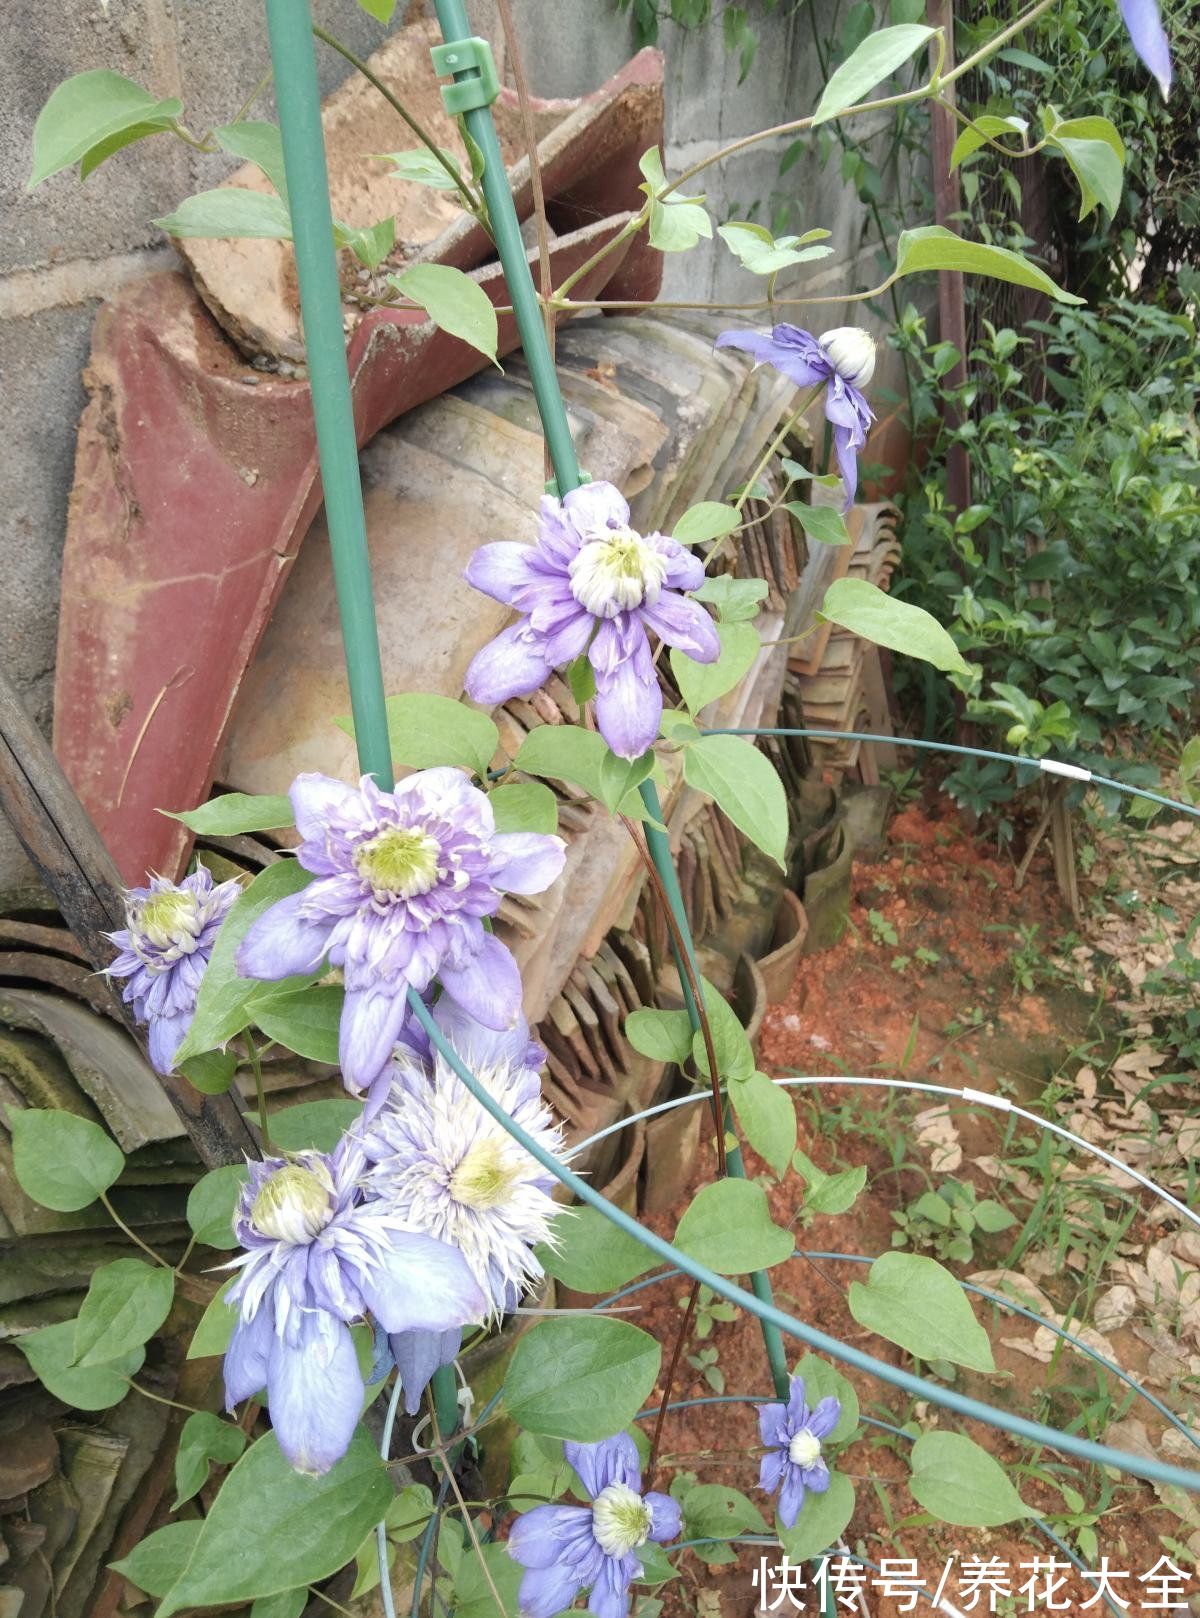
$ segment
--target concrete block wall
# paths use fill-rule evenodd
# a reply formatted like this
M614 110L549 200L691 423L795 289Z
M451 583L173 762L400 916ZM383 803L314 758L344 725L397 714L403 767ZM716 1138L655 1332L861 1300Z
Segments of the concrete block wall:
M6 427L0 457L0 656L36 719L50 729L59 570L91 325L99 301L146 268L175 261L153 221L182 197L219 180L228 160L201 156L165 135L139 144L102 165L83 185L69 172L26 194L32 124L54 87L73 73L104 66L126 74L160 95L182 98L185 122L196 131L232 119L268 64L261 0L61 0L52 8L16 8L5 21L0 73L0 372L4 388ZM666 56L667 171L674 173L731 140L811 111L821 89L803 8L784 7L760 17L761 41L756 65L745 84L737 85L737 62L725 52L719 26L687 33L665 23L660 43ZM832 229L836 256L809 269L804 285L820 293L863 284L858 265L873 255L863 208L840 177L837 155L823 164L814 144L780 181L779 161L790 140L781 136L707 172L702 184L715 220L743 217L751 200L784 193L799 202L801 226ZM569 97L594 87L622 64L634 50L630 24L609 0L515 0L518 30L534 93ZM741 301L761 296L762 282L745 274L719 240L668 260L664 297ZM316 18L364 56L383 35L355 0L313 0ZM0 816L0 893L28 879L28 869ZM493 0L470 0L474 26L503 52ZM324 91L344 77L343 59L319 49ZM822 308L818 329L842 322L842 308ZM259 116L274 116L269 90L255 105ZM832 15L834 0L811 0L821 17Z

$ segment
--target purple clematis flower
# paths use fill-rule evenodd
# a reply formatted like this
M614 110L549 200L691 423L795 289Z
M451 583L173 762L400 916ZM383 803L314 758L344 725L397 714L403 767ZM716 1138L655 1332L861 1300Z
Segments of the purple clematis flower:
M483 926L482 918L495 913L505 893L533 894L545 890L562 871L566 845L556 836L497 832L489 800L458 768L442 767L414 773L390 792L382 792L368 776L356 788L316 773L299 775L289 793L302 839L296 857L317 880L268 909L249 929L237 954L237 971L244 977L274 979L317 970L324 958L343 968L346 997L340 1025L339 1055L345 1086L357 1094L381 1081L376 1106L389 1082L388 1065L408 1013L406 989L425 992L436 974L446 994L487 1028L502 1030L516 1026L522 1009L518 966L506 946Z
M1168 98L1172 81L1172 65L1169 42L1162 24L1160 10L1157 0L1118 0L1119 10L1135 53L1156 79L1160 87L1164 100Z
M629 1586L643 1571L634 1551L648 1540L664 1543L678 1536L683 1521L680 1506L672 1497L657 1492L641 1493L640 1461L633 1439L623 1433L596 1443L564 1442L564 1454L592 1498L591 1506L541 1505L519 1516L508 1538L508 1553L526 1569L518 1595L522 1618L550 1618L570 1606L581 1590L590 1591L587 1610L598 1618L623 1618L629 1609Z
M822 1454L822 1441L832 1433L841 1416L840 1400L832 1396L825 1398L811 1412L805 1400L805 1386L802 1378L793 1376L787 1403L769 1403L759 1408L759 1427L761 1439L768 1448L760 1463L759 1487L770 1494L780 1490L778 1506L780 1520L785 1528L793 1528L807 1492L824 1493L829 1487L830 1473Z
M873 414L862 391L874 373L875 345L869 334L855 327L837 328L815 336L790 324L778 324L769 333L732 331L719 335L715 346L736 348L751 354L756 363L769 363L801 389L827 383L823 412L833 428L834 445L846 492L844 510L849 510L857 488L857 451L864 446Z
M385 1332L445 1332L484 1317L487 1303L461 1253L428 1235L408 1228L400 1215L362 1192L365 1159L359 1140L347 1134L330 1155L302 1151L291 1158L252 1162L235 1218L235 1232L246 1251L229 1266L242 1271L226 1298L240 1313L225 1358L226 1409L266 1388L272 1424L282 1451L298 1470L316 1475L325 1472L346 1452L361 1412L365 1387L348 1325L370 1312Z
M168 1075L194 1016L198 990L222 921L243 889L235 879L215 886L210 872L202 867L179 883L152 876L149 887L131 889L126 896L126 927L107 935L121 952L105 970L109 977L129 979L121 993L139 1020L147 1023L150 1059L158 1072Z
M484 593L516 609L523 617L475 654L464 681L471 699L489 706L539 689L551 672L586 653L596 678L596 721L601 734L614 753L631 760L647 752L657 735L663 705L648 641L648 631L700 663L714 662L721 652L715 625L704 608L679 592L698 588L704 581L704 563L674 540L657 533L641 536L631 528L629 506L612 483L598 481L569 492L563 500L543 498L537 543L496 542L477 549L466 570L466 579Z

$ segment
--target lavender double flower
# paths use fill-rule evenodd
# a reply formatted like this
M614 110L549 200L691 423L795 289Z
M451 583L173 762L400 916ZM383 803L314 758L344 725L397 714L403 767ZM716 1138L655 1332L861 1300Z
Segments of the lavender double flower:
M487 1303L463 1256L451 1246L409 1228L397 1212L362 1191L365 1159L359 1140L345 1135L331 1155L309 1152L252 1163L235 1218L235 1231L245 1251L232 1262L241 1272L225 1301L240 1312L224 1362L227 1410L265 1388L272 1424L283 1453L299 1471L325 1473L347 1450L363 1407L364 1383L348 1324L370 1313L385 1332L443 1333L484 1317Z
M194 1016L199 987L221 924L242 890L236 879L215 886L210 872L202 867L178 884L161 877L152 877L148 887L131 889L126 896L126 927L107 935L120 952L105 970L110 978L127 979L122 994L138 1019L148 1025L149 1054L156 1071L168 1075Z
M540 1505L519 1517L508 1538L508 1553L525 1568L518 1595L521 1618L550 1618L569 1607L581 1591L589 1591L587 1609L598 1618L623 1618L630 1608L629 1585L642 1574L641 1564L634 1552L649 1540L664 1543L678 1536L682 1525L681 1508L672 1497L658 1492L641 1493L640 1461L633 1439L624 1433L595 1443L564 1442L564 1454L593 1500L591 1506Z
M1160 9L1157 0L1119 0L1119 10L1135 53L1157 81L1165 101L1169 96L1172 80L1172 64L1169 44L1161 19Z
M631 528L629 506L613 484L598 481L569 492L563 500L543 498L537 543L495 542L477 549L466 570L467 581L492 598L516 609L522 617L478 652L467 669L466 690L474 701L490 706L538 690L554 670L586 654L596 677L596 726L613 752L629 760L642 756L655 742L663 704L647 634L651 633L700 663L714 662L721 652L715 627L705 608L681 594L704 583L704 563L674 540L657 533L641 536Z
M532 894L546 889L562 871L566 845L555 835L497 832L490 802L459 769L444 767L417 772L386 793L365 776L357 788L318 774L299 775L289 792L302 840L296 858L317 880L270 908L250 927L237 953L237 970L242 977L276 979L317 970L325 959L343 969L346 995L339 1031L339 1058L345 1084L355 1094L379 1084L371 1103L379 1103L389 1081L388 1065L408 1014L407 989L425 992L436 975L444 991L483 1026L500 1031L516 1026L522 1010L518 965L507 947L483 927L483 918L495 913L505 893Z
M830 1474L822 1453L822 1442L835 1430L841 1415L840 1401L833 1395L824 1399L811 1411L807 1405L804 1380L799 1377L791 1377L788 1402L764 1404L759 1410L760 1437L767 1450L760 1463L759 1487L769 1493L779 1492L778 1512L784 1528L793 1528L807 1492L822 1493L829 1488Z
M873 414L862 390L875 372L875 344L867 333L855 327L837 328L816 336L784 322L767 332L729 331L718 336L715 346L735 348L750 353L756 363L768 363L801 389L825 384L824 414L832 426L836 454L845 489L844 509L848 510L857 489L857 453L864 445Z

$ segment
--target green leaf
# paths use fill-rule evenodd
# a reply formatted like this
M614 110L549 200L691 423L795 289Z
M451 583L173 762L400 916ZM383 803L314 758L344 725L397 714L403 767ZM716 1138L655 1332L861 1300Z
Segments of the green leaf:
M769 594L769 586L765 580L753 578L748 579L734 578L728 574L706 579L699 588L691 593L693 598L713 606L719 619L725 623L751 620L758 616L759 603Z
M395 172L393 178L423 185L436 190L455 192L458 188L446 169L426 146L400 152L377 154L379 159L394 164ZM439 148L455 173L461 177L460 165L454 153L444 148Z
M566 678L573 697L580 709L595 698L597 690L595 672L585 652L568 663L566 671Z
M675 525L672 536L678 543L687 545L719 539L735 531L741 524L741 515L736 508L719 502L704 501L688 509Z
M615 815L623 803L634 796L637 786L651 774L654 766L654 755L651 749L638 758L630 760L620 757L606 747L604 754L601 758L598 776L599 796L602 803Z
M485 1544L480 1550L463 1556L455 1571L453 1610L456 1618L511 1618L518 1610L518 1590L524 1571L508 1553L507 1546L502 1544Z
M646 182L638 188L650 199L649 238L651 245L662 252L677 252L689 250L702 238L712 238L712 225L707 213L699 200L689 199L674 191L664 202L657 199L667 185L659 147L652 147L638 161Z
M893 1252L882 1255L871 1267L867 1284L851 1283L848 1304L856 1322L926 1361L941 1359L978 1371L994 1372L995 1366L987 1334L978 1323L960 1283L936 1261L922 1256Z
M217 1095L226 1093L233 1084L239 1062L233 1053L212 1051L188 1059L179 1067L190 1084L203 1094Z
M978 1227L987 1234L994 1234L1009 1228L1016 1223L1014 1215L1000 1203L992 1199L984 1199L977 1204L974 1210L975 1221Z
M237 975L235 963L236 950L252 923L275 903L299 891L311 881L311 874L291 858L273 863L258 874L234 904L222 924L200 986L195 1015L176 1057L177 1064L215 1048L222 1048L253 1019L249 1002L257 999L260 1007L274 994L285 995L312 980L295 976L270 986L257 979L243 979Z
M388 1475L369 1435L359 1427L344 1458L320 1478L293 1470L271 1433L253 1444L229 1474L204 1522L188 1565L165 1596L157 1618L165 1618L185 1608L246 1601L319 1581L349 1563L371 1527L385 1515L394 1495Z
M396 0L358 0L359 5L373 18L385 25L391 21L395 8Z
M76 1321L69 1320L16 1337L15 1344L25 1356L38 1378L53 1396L69 1406L88 1411L104 1409L120 1403L130 1391L129 1380L142 1366L145 1356L144 1347L139 1346L103 1366L83 1368L74 1365Z
M542 1321L519 1339L505 1382L505 1402L512 1420L528 1431L587 1442L610 1436L628 1424L644 1404L655 1383L661 1363L661 1347L652 1337L630 1324L608 1317L570 1316Z
M176 99L158 100L133 81L109 70L95 70L71 77L56 88L36 120L33 135L33 166L27 189L31 190L47 178L83 160L94 148L107 146L104 156L120 148L111 142L136 128L148 134L170 129L182 111L182 103Z
M81 1370L102 1367L141 1347L158 1330L169 1314L174 1296L174 1274L170 1269L123 1257L95 1270L76 1322L74 1361Z
M550 1275L576 1291L594 1294L604 1294L614 1291L654 1267L658 1260L642 1243L622 1230L597 1209L586 1206L580 1209L564 1210L555 1217L552 1229L553 1244L540 1244L535 1251L539 1262Z
M702 987L719 1077L725 1082L750 1078L755 1066L753 1051L745 1031L731 1006L713 985L702 978ZM702 1031L697 1029L692 1038L692 1056L704 1077L710 1076L707 1051Z
M362 1103L355 1100L337 1098L299 1104L272 1114L270 1121L272 1140L276 1146L289 1153L312 1150L328 1153L333 1150L341 1136L361 1117Z
M493 789L489 796L496 823L496 829L501 832L529 832L541 834L556 834L558 830L558 802L552 790L540 782L523 782L502 785Z
M943 227L934 225L903 231L898 238L895 277L928 271L948 270L983 275L1032 288L1063 303L1078 304L1086 301L1060 288L1042 271L1016 252L987 244L965 240Z
M916 24L902 24L873 30L829 78L812 120L815 127L865 98L866 94L890 76L936 33L936 29Z
M655 1586L663 1584L680 1576L669 1560L664 1549L653 1541L649 1541L636 1549L635 1553L642 1565L642 1572L634 1577L634 1582ZM643 1600L638 1603L638 1612L648 1618L646 1610L652 1603Z
M173 118L133 124L110 136L93 147L79 160L79 179L84 182L95 169L117 152L138 141L151 135L176 130L177 124Z
M647 819L648 814L637 793L629 789L650 772L644 759L631 762L616 757L598 733L570 725L542 725L529 732L521 746L514 762L516 767L529 774L565 780L580 786L599 802L607 802L606 795L623 782L629 783L624 798L618 801L620 811L633 819Z
M683 1539L723 1539L747 1533L764 1533L768 1531L766 1523L757 1507L743 1494L734 1489L719 1484L700 1484L688 1491L683 1500Z
M838 1544L853 1515L855 1500L853 1484L843 1473L831 1472L829 1488L823 1493L807 1492L794 1526L789 1530L777 1521L776 1531L789 1561L795 1564L810 1560Z
M295 822L290 800L285 796L264 796L230 793L215 798L193 810L177 812L163 810L159 812L184 824L200 835L228 836L293 826Z
M989 140L1017 133L1024 138L1028 128L1028 121L1014 116L981 115L964 126L951 152L950 165L952 171Z
M305 1585L257 1599L252 1604L249 1613L249 1618L300 1618L309 1601L309 1587ZM372 1536L371 1544L374 1549L374 1540Z
M287 205L288 192L281 134L278 126L266 121L243 121L218 128L213 131L214 137L222 148L234 155L257 166L269 181L281 200Z
M176 1510L197 1493L207 1480L211 1460L222 1466L234 1464L246 1446L246 1435L238 1426L209 1412L197 1411L189 1416L180 1433L175 1464L176 1500L172 1509Z
M334 228L335 243L340 248L349 248L363 265L372 270L376 269L393 250L396 240L396 221L394 216L389 216L368 227L354 228L336 221Z
M773 1223L765 1190L754 1181L729 1179L706 1185L695 1195L679 1222L673 1241L682 1251L720 1274L738 1275L766 1269L791 1257L795 1244L790 1233Z
M748 739L713 735L690 744L684 751L684 775L688 784L711 797L734 825L785 869L788 828L787 801L781 781L771 762Z
M867 1170L864 1165L829 1175L818 1168L801 1152L796 1152L792 1164L805 1180L807 1188L802 1211L807 1216L840 1214L846 1212L854 1203L866 1184Z
M498 325L495 309L480 285L460 269L440 264L420 264L387 278L388 284L422 307L439 328L469 344L495 363L498 338Z
M830 255L833 250L828 244L802 245L812 239L829 236L829 231L811 231L800 237L789 235L776 239L765 227L747 222L731 222L717 227L718 233L746 270L757 275L774 275L784 268Z
M258 1027L271 1039L305 1058L334 1066L338 1064L338 1035L345 994L339 986L313 986L282 996L274 995L260 1007L253 1000L249 1008Z
M59 1212L74 1212L86 1207L115 1182L124 1169L125 1159L120 1149L100 1126L61 1109L13 1109L9 1113L15 1177L26 1194L44 1207Z
M489 716L445 696L428 693L408 693L388 698L385 704L392 757L395 762L419 769L448 765L465 767L484 779L499 745L499 732ZM352 719L343 716L334 722L353 738L354 730Z
M265 194L239 187L227 186L199 193L183 200L173 213L153 221L165 233L177 238L291 239L292 231L288 205L277 195Z
M1080 185L1081 195L1080 219L1086 217L1099 201L1112 218L1120 208L1124 182L1124 148L1113 126L1105 119L1090 118L1062 122L1047 137L1048 144L1060 150ZM1098 138L1081 134L1082 127L1105 125L1117 139L1115 144L1103 134Z
M728 1094L735 1116L750 1146L764 1159L780 1179L786 1171L796 1142L797 1123L794 1105L789 1094L762 1072L755 1071L748 1079L728 1084Z
M218 1250L231 1250L239 1245L233 1230L233 1219L242 1188L248 1179L248 1168L243 1164L221 1166L204 1175L193 1187L188 1197L186 1212L188 1222L199 1243Z
M760 648L759 636L753 625L745 622L718 624L717 631L722 649L717 660L707 664L699 663L677 649L671 649L670 656L672 671L688 709L695 714L736 686L753 664Z
M186 1355L188 1360L223 1355L226 1351L238 1318L239 1309L224 1302L226 1295L236 1282L238 1276L234 1276L225 1281L207 1307L194 1333Z
M865 579L846 577L835 581L828 588L817 619L831 622L875 643L923 660L944 671L968 673L969 669L949 633L925 610L893 597Z
M916 1502L941 1521L962 1527L995 1527L1033 1514L1026 1506L999 1463L974 1441L962 1434L936 1431L923 1434L914 1444L911 1455L912 1473L908 1486Z
M849 544L850 538L842 512L837 507L812 505L802 502L786 502L786 508L800 523L807 537L819 543L837 546Z
M116 1572L121 1574L140 1590L153 1597L162 1597L181 1574L193 1552L203 1524L199 1519L165 1525L141 1540L128 1556L109 1565Z
M626 1018L624 1026L625 1036L635 1050L653 1060L684 1065L692 1053L692 1029L688 1012L681 1010L662 1010L647 1008L630 1013Z
M859 1401L854 1387L835 1367L811 1354L805 1354L792 1372L804 1381L806 1401L811 1409L828 1396L837 1397L841 1406L841 1413L837 1424L824 1442L832 1444L846 1442L857 1429L859 1418Z

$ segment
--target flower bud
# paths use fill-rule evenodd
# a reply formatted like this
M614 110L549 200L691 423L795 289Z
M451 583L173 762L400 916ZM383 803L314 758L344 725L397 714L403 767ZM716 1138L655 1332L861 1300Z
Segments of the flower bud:
M332 1182L323 1164L308 1167L296 1163L286 1165L269 1175L255 1196L250 1209L250 1222L261 1235L296 1245L308 1243L315 1238L327 1223L333 1211Z
M841 378L853 388L863 388L871 379L875 370L876 348L874 340L865 330L853 327L834 328L821 334L818 341L827 358Z

